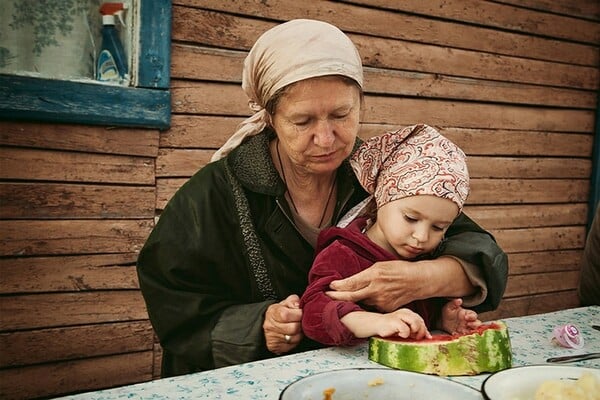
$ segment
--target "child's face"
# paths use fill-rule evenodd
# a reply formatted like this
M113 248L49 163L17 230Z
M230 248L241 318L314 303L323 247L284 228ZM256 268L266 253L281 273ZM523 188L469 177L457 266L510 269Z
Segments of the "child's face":
M368 237L380 246L397 255L402 259L412 259L422 254L428 253L434 250L442 239L444 234L452 222L458 216L459 208L453 201L429 195L418 195L404 198L390 202L382 206L377 212L377 218L375 223L367 232Z

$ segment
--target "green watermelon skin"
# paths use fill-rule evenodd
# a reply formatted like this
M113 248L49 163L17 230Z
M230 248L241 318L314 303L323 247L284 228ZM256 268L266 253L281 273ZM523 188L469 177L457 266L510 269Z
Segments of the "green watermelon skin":
M493 372L512 367L512 354L510 340L507 327L503 322L499 321L484 325L473 333L462 335L436 335L431 339L415 340L396 338L383 338L375 336L369 339L369 359L378 363L392 368L444 376L475 375L486 372Z

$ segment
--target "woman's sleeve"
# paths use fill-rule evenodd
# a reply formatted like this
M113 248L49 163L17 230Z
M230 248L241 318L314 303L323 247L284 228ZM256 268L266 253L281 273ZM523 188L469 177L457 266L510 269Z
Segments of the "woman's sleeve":
M264 358L270 355L266 348L262 326L265 310L273 301L250 302L244 299L250 297L251 285L239 243L235 236L239 229L234 228L237 223L231 199L227 195L228 191L220 191L214 188L227 187L227 182L211 175L202 179L202 173L197 181L189 182L180 189L168 204L140 253L137 266L140 287L147 306L149 316L156 333L165 352L187 365L187 372L199 371Z
M462 212L446 232L446 239L438 255L446 255L455 257L462 261L464 267L466 262L468 267L464 269L471 282L477 285L477 281L484 279L487 291L487 295L481 304L473 307L476 311L481 312L497 309L506 288L508 273L508 258L504 251L500 248L491 234L483 229ZM473 266L477 267L479 271L472 271Z

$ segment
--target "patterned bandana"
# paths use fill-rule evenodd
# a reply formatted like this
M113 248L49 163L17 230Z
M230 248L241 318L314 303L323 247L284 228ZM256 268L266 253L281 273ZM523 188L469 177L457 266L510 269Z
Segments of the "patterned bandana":
M270 118L264 108L270 98L280 89L290 84L306 79L330 75L339 75L348 77L354 80L362 87L363 83L363 72L361 58L354 44L340 29L326 22L306 19L296 19L276 26L262 34L256 42L245 59L242 77L242 88L248 97L250 109L255 113L241 123L237 130L224 145L213 155L211 162L224 157L247 137L260 133L266 126Z
M466 162L466 156L462 150L432 127L423 124L419 124L370 138L364 142L352 156L350 162L359 181L366 191L374 196L378 208L389 202L406 197L418 195L430 195L451 200L462 210L464 204L469 193L469 175Z

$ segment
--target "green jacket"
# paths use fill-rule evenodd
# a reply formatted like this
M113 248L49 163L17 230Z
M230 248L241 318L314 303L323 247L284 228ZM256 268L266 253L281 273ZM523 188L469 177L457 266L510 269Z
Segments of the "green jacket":
M266 349L262 326L267 307L291 294L301 295L306 287L308 272L312 264L314 249L295 229L284 197L285 187L269 157L268 144L273 134L265 132L251 138L223 159L205 166L180 188L169 202L140 253L137 265L139 281L152 324L163 348L162 377L171 376L211 369L275 356ZM447 232L443 254L450 254L482 267L489 294L478 310L495 309L504 293L508 267L506 257L490 235L465 216L461 216ZM225 163L229 164L230 169L243 187L266 269L255 274L250 267L244 239L246 235L241 228L231 184L227 176ZM346 161L339 170L337 200L334 221L338 221L347 211L367 196L356 180L349 165ZM275 295L267 299L261 292L261 283L269 280ZM313 348L317 345L306 339L295 351L301 351Z

